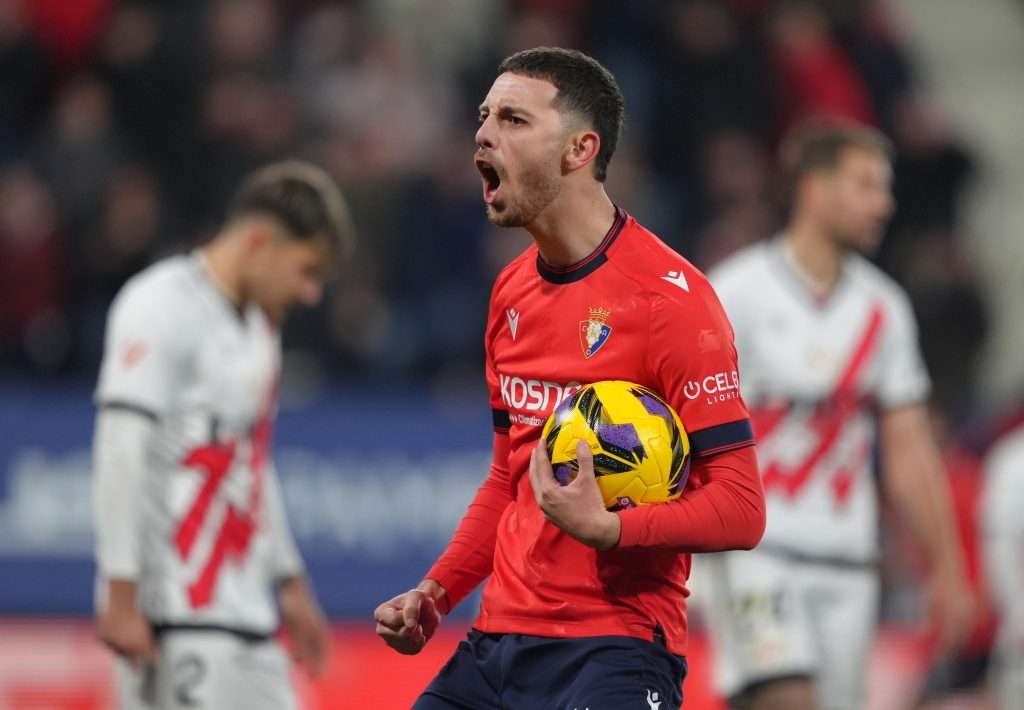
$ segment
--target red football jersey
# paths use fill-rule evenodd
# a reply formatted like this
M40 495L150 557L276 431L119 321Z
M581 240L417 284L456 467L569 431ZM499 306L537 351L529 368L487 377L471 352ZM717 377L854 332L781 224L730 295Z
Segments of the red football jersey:
M610 231L593 255L568 269L551 267L532 245L500 274L493 289L486 335L486 368L496 432L494 465L446 552L427 575L445 587L452 607L490 573L476 627L483 631L562 637L624 635L651 639L660 629L673 653L685 653L685 599L691 552L754 545L763 529L763 494L752 449L740 456L722 453L753 444L747 410L740 396L737 360L731 325L703 273L620 210ZM546 520L535 499L528 475L530 454L551 411L584 383L604 380L630 380L658 392L676 409L690 438L694 462L686 491L678 501L621 511L622 532L618 548L601 552L581 544ZM727 475L716 479L712 459Z

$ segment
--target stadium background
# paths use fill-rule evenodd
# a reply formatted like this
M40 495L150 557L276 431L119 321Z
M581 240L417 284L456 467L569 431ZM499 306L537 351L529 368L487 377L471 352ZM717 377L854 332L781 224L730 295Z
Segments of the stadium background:
M93 639L90 623L92 580L88 449L93 415L90 397L100 355L105 309L123 281L156 258L195 247L214 231L228 196L243 174L268 160L297 154L327 167L345 188L361 236L356 261L332 286L322 306L290 321L276 454L290 516L322 603L336 624L334 661L326 681L301 684L306 708L405 708L466 628L472 599L424 657L409 659L388 653L372 635L371 608L415 582L442 548L485 469L490 438L483 380L481 336L490 283L499 268L527 243L527 235L494 230L483 217L478 176L471 163L476 112L500 58L517 49L544 44L585 48L614 70L627 97L628 126L609 174L613 198L702 268L778 228L782 214L772 152L787 128L810 113L846 116L879 126L895 141L897 214L877 261L908 289L920 322L922 345L936 384L935 408L964 511L977 484L976 459L997 432L1011 426L1021 373L1024 201L1024 148L1016 137L1024 98L1024 4L1016 0L795 0L678 0L621 2L577 0L176 0L0 0L0 619L0 708L109 708L109 659ZM872 708L899 707L927 659L916 555L899 529L887 523L883 627L872 670ZM687 708L717 707L706 689L706 654L697 613Z

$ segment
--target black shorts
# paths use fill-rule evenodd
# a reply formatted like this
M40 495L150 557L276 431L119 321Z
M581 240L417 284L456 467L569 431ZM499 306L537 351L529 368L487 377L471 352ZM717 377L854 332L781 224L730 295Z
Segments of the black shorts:
M682 703L682 685L687 669L686 659L669 653L663 644L630 637L610 636L575 638L554 638L508 634L487 634L473 629L414 705L413 710L653 710L678 710Z

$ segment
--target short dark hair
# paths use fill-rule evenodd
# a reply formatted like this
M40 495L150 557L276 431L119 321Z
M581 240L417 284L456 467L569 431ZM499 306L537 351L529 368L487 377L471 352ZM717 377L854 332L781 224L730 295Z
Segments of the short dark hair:
M290 160L267 165L246 178L235 195L228 209L228 221L255 214L265 215L277 220L284 226L289 238L299 240L321 239L327 241L339 256L348 256L354 249L355 237L346 202L334 180L323 169L304 161Z
M582 116L597 133L600 139L600 147L594 162L594 174L597 181L604 182L607 175L607 168L621 135L624 118L624 98L614 76L595 59L577 50L554 47L538 47L518 52L506 58L498 67L499 74L507 72L548 81L557 88L556 103Z
M801 178L810 173L829 171L837 167L845 151L850 148L858 148L874 152L891 161L893 153L892 143L877 129L848 120L832 119L812 119L796 127L783 143L780 152L780 164L790 186L795 187Z

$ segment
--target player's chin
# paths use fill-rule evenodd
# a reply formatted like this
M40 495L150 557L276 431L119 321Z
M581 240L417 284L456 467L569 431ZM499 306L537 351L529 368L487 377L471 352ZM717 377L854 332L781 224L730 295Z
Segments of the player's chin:
M520 212L511 208L504 202L494 202L486 205L486 212L488 220L497 227L523 227L525 223Z
M275 326L280 326L283 322L291 308L291 304L273 303L262 304L262 309L268 320Z
M859 251L869 256L874 255L879 249L884 237L884 227L871 231L861 238L858 247Z

